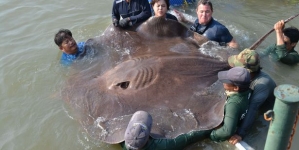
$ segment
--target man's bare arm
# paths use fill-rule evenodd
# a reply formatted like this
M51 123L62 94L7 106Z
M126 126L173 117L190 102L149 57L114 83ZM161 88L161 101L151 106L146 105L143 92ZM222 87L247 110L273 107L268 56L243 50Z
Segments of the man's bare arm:
M239 47L239 46L235 39L233 38L228 44L227 42L227 46L232 47L230 48L238 49Z

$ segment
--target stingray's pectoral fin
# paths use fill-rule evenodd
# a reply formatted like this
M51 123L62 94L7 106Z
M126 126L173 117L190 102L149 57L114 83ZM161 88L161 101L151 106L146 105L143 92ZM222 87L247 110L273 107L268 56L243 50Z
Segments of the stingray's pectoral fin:
M118 86L123 89L127 89L130 83L130 81L123 81L125 82L120 82L115 85Z

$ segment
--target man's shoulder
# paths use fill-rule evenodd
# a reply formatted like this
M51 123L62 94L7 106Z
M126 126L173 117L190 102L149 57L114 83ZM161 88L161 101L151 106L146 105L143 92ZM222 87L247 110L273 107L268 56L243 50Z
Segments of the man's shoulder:
M278 46L276 44L272 44L270 45L265 49L269 49L273 50L277 48Z
M142 5L146 4L150 5L148 0L131 0L130 3L133 4L131 3L136 3L140 5ZM122 1L127 2L125 0Z
M195 19L193 23L194 25L199 24L199 23L198 19Z
M85 43L86 42L78 42L77 45L79 47L84 47Z
M248 98L248 96L251 92L251 90L245 90L247 91L239 92L238 91L237 95L242 98L244 97Z
M227 28L223 25L217 21L213 19L211 25L210 25L208 30L207 31L207 35L209 35L209 34L214 36L215 40L216 41L220 43L229 43L233 38L233 37L229 31L228 28Z
M268 75L270 74L265 73L267 72L261 71L260 72L258 75L259 76L267 77L268 78L272 78Z
M67 54L63 52L61 56L60 63L65 66L69 66L72 62L73 61L75 56L70 54Z
M114 0L114 3L117 4L124 2L126 0Z
M78 50L78 54L82 53L84 50L85 42L80 42L78 43L77 44Z
M262 71L260 71L260 73L256 75L256 77L252 80L255 81L263 81L274 82L274 80L270 77L271 76L266 73Z
M236 101L237 103L244 100L245 99L249 99L249 95L251 92L251 90L246 90L248 91L241 92L237 92L233 94L230 96L229 97L229 102L235 103Z
M272 91L276 86L276 84L274 80L266 73L261 71L252 81L250 85L250 87L253 91L253 93L256 93L258 91L268 91L268 90Z
M249 105L249 95L244 95L240 93L235 93L237 94L232 95L229 97L228 98L227 103L226 101L225 107L226 111L235 111L240 109L244 107L242 106L246 106Z
M299 55L298 52L293 49L294 50L292 50L288 53L295 55Z
M69 54L67 54L63 52L62 51L61 59L66 59Z
M222 30L226 29L227 31L227 27L222 24L216 20L212 18L212 21L210 26L213 27L215 27Z

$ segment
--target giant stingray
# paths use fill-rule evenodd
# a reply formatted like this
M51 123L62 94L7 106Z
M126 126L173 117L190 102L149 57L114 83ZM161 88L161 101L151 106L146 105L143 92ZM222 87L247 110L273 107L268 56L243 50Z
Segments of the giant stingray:
M189 30L183 25L175 21L152 17L137 28L124 30L110 25L101 36L90 39L86 42L85 50L90 54L91 52L93 59L87 56L73 65L79 71L70 77L63 91L63 98L71 107L76 117L91 136L104 142L113 144L124 141L124 133L130 118L135 111L142 110L149 112L153 118L153 124L151 135L154 138L174 138L181 134L186 133L192 130L204 130L211 129L219 125L223 119L224 106L225 100L221 83L217 82L217 72L228 69L227 61L228 51L222 51L220 52L227 55L217 58L204 54L199 49L202 43L208 41L201 36Z

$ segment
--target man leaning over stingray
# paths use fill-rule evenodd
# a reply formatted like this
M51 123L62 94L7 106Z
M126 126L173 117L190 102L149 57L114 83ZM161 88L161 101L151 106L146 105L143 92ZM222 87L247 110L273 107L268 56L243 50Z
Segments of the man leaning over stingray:
M207 130L203 131L192 131L188 133L180 135L177 137L173 139L155 139L151 137L150 138L150 133L152 125L153 120L150 114L144 111L138 111L133 114L133 115L129 122L124 135L125 141L121 143L120 144L123 150L181 150L188 146L201 140L205 138L211 131Z

